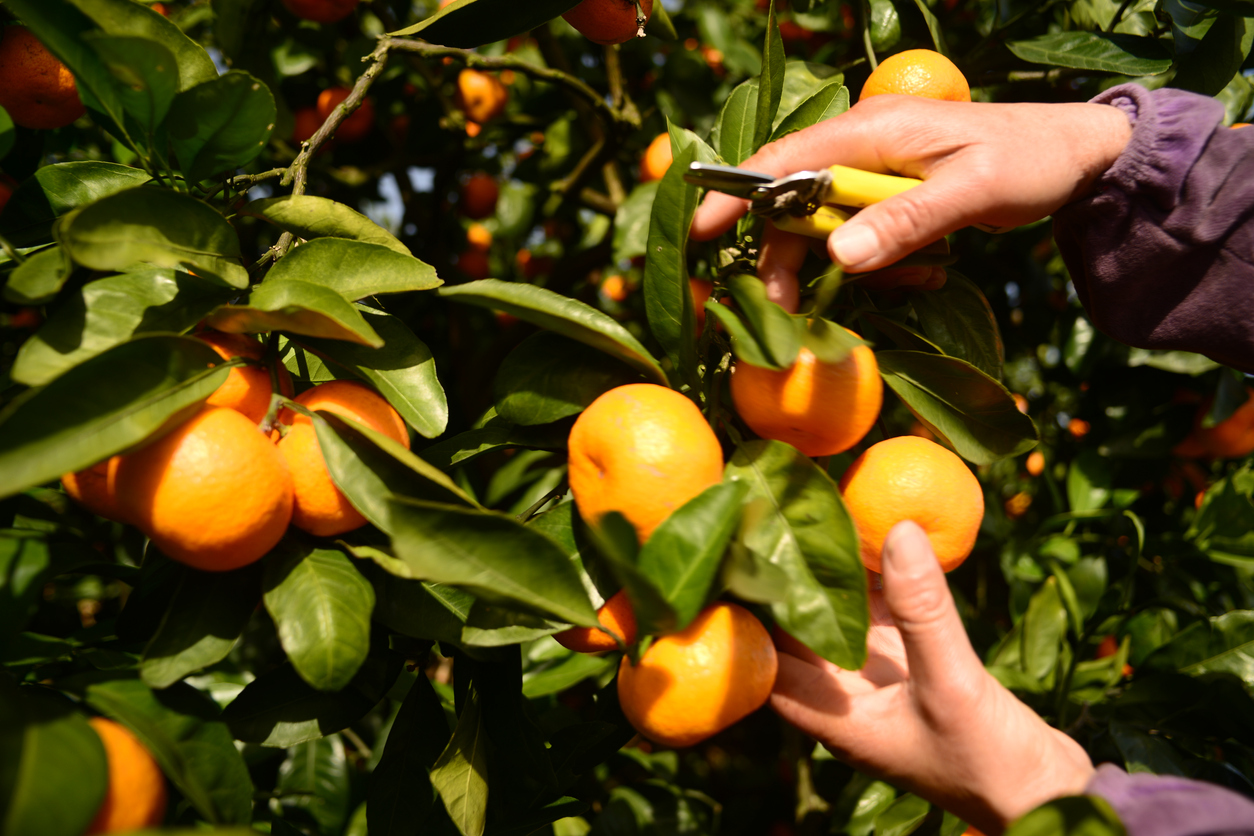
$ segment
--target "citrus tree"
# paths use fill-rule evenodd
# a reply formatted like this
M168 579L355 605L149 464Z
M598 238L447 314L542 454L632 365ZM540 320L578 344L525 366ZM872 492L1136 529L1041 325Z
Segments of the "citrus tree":
M894 511L876 489L854 490L851 464L889 438L928 445L887 467L936 460L935 497L970 528L950 580L973 642L999 680L1101 762L1210 780L1254 796L1254 533L1254 402L1241 375L1196 354L1129 349L1095 331L1078 302L1045 223L994 236L970 229L910 265L947 268L943 288L877 291L810 257L796 315L769 300L755 273L764 220L750 218L713 243L688 239L701 190L682 179L691 162L738 164L767 142L844 112L882 58L915 47L950 56L980 101L1076 101L1125 80L1218 96L1233 123L1250 111L1251 6L1243 2L893 0L670 0L639 5L621 0L366 0L3 0L0 255L0 830L54 836L148 827L285 834L962 833L967 825L915 796L846 767L762 707L776 664L766 628L782 631L842 668L866 660L868 523ZM1081 799L1048 804L1018 826L1031 833L1122 832L1103 803ZM810 431L788 435L782 379L814 402ZM703 644L716 662L694 667L679 638ZM660 414L612 398L643 389ZM854 382L833 390L811 368Z

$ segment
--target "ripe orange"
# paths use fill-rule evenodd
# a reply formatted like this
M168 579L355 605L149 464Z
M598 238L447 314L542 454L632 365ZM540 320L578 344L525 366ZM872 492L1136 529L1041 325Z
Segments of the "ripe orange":
M714 285L708 280L690 277L689 283L694 309L696 334L699 337L704 328L704 324L706 316L705 303L711 296Z
M624 590L620 590L608 599L597 611L599 624L622 638L625 644L630 644L635 641L637 631L635 618L629 601ZM576 652L591 653L614 650L619 647L613 638L600 630L586 627L577 627L555 634L554 639L563 646Z
M457 81L457 102L470 121L481 124L499 116L504 112L508 99L508 92L504 84L494 75L470 69L464 69L459 73Z
M617 303L625 302L629 295L630 289L624 277L616 274L607 277L603 279L600 287L601 292L609 299Z
M947 58L939 53L928 49L912 49L895 54L884 60L871 74L863 86L860 99L882 94L904 94L949 101L971 102L969 85L959 69Z
M1026 460L1026 469L1029 474L1034 477L1039 476L1043 473L1045 465L1045 459L1042 453L1038 450L1031 453Z
M524 248L519 250L516 256L516 262L524 277L529 280L551 272L556 263L552 256L536 256L528 249Z
M624 43L637 36L641 25L637 20L637 9L635 0L585 0L562 16L571 26L594 42L603 45ZM650 18L654 0L641 0L640 7L643 12L645 23Z
M1083 439L1091 430L1091 423L1085 420L1076 418L1072 418L1069 422L1067 428L1068 432L1076 439Z
M488 277L490 273L490 264L487 254L481 250L472 247L467 249L457 256L457 268L471 280L480 280Z
M167 556L202 570L225 571L249 564L266 554L283 536L291 516L293 503L292 475L274 446L252 421L232 409L208 406L181 425L146 446L124 456L117 472L117 497L126 520L134 522Z
M626 656L619 665L618 694L623 712L638 732L657 743L675 747L690 746L724 729L763 706L772 691L777 671L777 654L769 634L755 616L737 604L718 602L705 609L682 631L655 640L634 667Z
M481 224L475 223L470 225L467 231L466 237L468 245L476 250L485 251L489 250L493 239L491 231Z
M283 5L293 14L305 20L321 23L335 23L349 16L354 10L358 4L359 0L282 0Z
M673 160L670 138L668 133L662 133L657 136L646 149L640 163L640 182L646 182L661 179L669 168Z
M293 121L292 141L298 144L309 140L323 124L324 119L320 116L316 107L310 106L296 110L293 114Z
M1237 129L1247 127L1249 127L1251 123L1246 123L1242 122L1240 123L1235 123L1231 125L1231 129Z
M341 123L334 135L337 140L344 143L352 143L360 140L369 134L374 126L374 106L371 98L366 97L358 108ZM331 114L352 92L348 87L333 87L322 91L317 101L317 114L324 122Z
M124 516L118 500L117 491L117 474L121 461L121 456L114 456L91 467L76 473L65 474L62 478L62 484L67 494L92 513L110 520L124 521Z
M1021 491L1006 499L1003 505L1004 510L1008 518L1013 520L1021 518L1026 514L1032 503L1033 498L1029 493Z
M983 517L984 499L979 483L968 467L957 455L935 443L911 435L886 439L870 447L850 466L840 480L840 491L858 530L862 561L872 571L881 572L881 550L889 530L901 520L913 520L925 530L943 570L948 572L960 565L972 550Z
M1213 400L1209 399L1201 404L1196 415L1192 432L1172 450L1176 455L1199 458L1241 458L1254 451L1254 388L1247 387L1247 400L1241 405L1225 420L1210 428L1202 427L1201 422L1210 409Z
M0 103L17 125L35 129L55 129L68 125L87 112L79 97L73 75L25 26L10 25L4 27L0 36Z
M808 349L803 347L790 369L774 371L737 360L732 370L731 393L738 414L760 437L787 442L807 456L822 456L843 452L858 443L873 426L882 406L883 386L873 352L867 346L857 346L835 364L822 362Z
M207 405L224 407L236 410L255 423L261 423L269 408L272 391L269 370L263 365L248 365L230 369L227 380L206 401ZM242 334L230 334L213 331L206 331L195 335L196 338L212 346L219 355L228 360L238 356L261 362L265 348L257 340ZM278 376L281 392L290 397L294 391L291 376L285 367L278 365Z
M331 536L353 530L365 524L367 519L357 511L334 483L327 469L311 419L291 411L283 411L280 420L290 426L290 430L278 443L278 450L290 469L295 485L292 525L318 536ZM363 384L351 381L332 381L313 387L293 400L311 410L323 409L353 420L387 436L409 448L408 430L400 416L383 397Z
M693 402L676 391L654 384L643 383L619 386L601 395L581 413L573 426L568 441L569 456L568 477L577 508L584 519L593 522L612 510L622 513L633 525L642 544L659 524L677 508L722 479L723 461L720 443Z
M459 204L462 214L472 219L479 220L487 217L494 213L499 196L499 187L495 179L483 172L477 172L469 177L464 186Z
M124 726L102 717L93 717L88 721L100 738L104 746L108 765L108 788L101 806L85 834L121 833L158 827L164 819L167 803L167 792L163 773L152 755L136 737Z

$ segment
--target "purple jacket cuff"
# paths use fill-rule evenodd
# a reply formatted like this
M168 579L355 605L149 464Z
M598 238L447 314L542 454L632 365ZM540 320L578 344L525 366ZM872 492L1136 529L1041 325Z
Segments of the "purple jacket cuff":
M1121 819L1129 836L1249 836L1254 833L1254 802L1218 785L1172 776L1148 774L1128 774L1115 765L1107 763L1100 766L1086 788L1085 794L1100 796L1109 802Z

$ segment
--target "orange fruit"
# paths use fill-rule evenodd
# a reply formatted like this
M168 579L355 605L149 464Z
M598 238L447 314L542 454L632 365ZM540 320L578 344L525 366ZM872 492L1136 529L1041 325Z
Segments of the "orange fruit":
M733 402L740 417L761 437L787 442L807 456L823 456L843 452L858 443L873 426L882 406L883 386L873 352L867 346L856 346L840 362L828 363L819 360L809 349L802 347L793 365L785 370L773 371L738 360L732 368L731 389Z
M670 138L668 133L662 133L657 136L646 149L640 164L640 182L646 182L661 179L669 168L673 160Z
M279 418L291 428L278 443L278 449L291 472L295 485L292 524L303 531L319 536L332 536L356 529L368 522L337 487L327 469L311 419L287 409ZM293 400L311 410L322 409L353 420L389 437L408 448L409 444L408 430L400 416L383 397L363 384L352 381L332 381L313 387Z
M339 142L348 143L359 141L370 133L374 125L374 106L371 98L366 97L358 108L339 125L334 135ZM317 101L317 115L323 122L350 95L351 89L343 87L332 87L322 91Z
M354 10L358 4L359 0L282 0L282 4L294 15L305 20L321 23L335 23L349 16Z
M597 611L598 620L601 625L623 639L624 643L630 645L636 638L636 621L629 601L624 590L620 590L608 599ZM591 653L614 650L618 649L618 644L612 637L598 629L585 627L576 627L555 634L554 639L563 646L576 652Z
M169 557L204 571L225 571L249 564L264 556L283 537L294 506L292 477L280 454L253 421L233 409L208 406L178 427L123 458L117 472L117 494L123 514L138 527Z
M488 217L494 213L500 192L498 184L494 178L484 172L477 172L468 178L463 188L459 204L462 214L472 219L478 220Z
M1068 424L1067 429L1072 436L1077 439L1083 439L1091 430L1091 423L1085 420L1076 418L1072 418Z
M1026 469L1029 474L1034 477L1039 476L1043 473L1045 465L1045 459L1043 455L1040 451L1033 451L1028 457L1026 461Z
M883 94L901 94L918 96L941 100L971 102L969 85L959 69L949 59L937 52L926 49L911 49L892 55L879 64L866 81L860 95L860 99Z
M1249 127L1251 123L1247 123L1241 122L1243 123L1235 123L1231 125L1231 129L1237 129L1247 127Z
M263 365L246 365L231 369L226 380L206 401L207 405L224 407L236 410L255 423L260 423L268 411L271 399L272 389L269 369ZM212 347L224 360L239 357L260 361L264 354L264 346L256 340L243 334L231 334L214 331L205 331L193 336ZM278 367L278 378L282 394L291 396L294 391L290 374L281 363Z
M768 632L751 612L733 603L718 602L705 609L682 631L656 639L635 666L625 656L620 664L617 689L622 710L637 731L656 743L676 747L690 746L734 724L763 705L772 691L777 671L777 653Z
M1202 403L1196 414L1192 431L1173 451L1176 455L1189 457L1232 458L1241 458L1254 451L1254 388L1247 387L1247 400L1226 419L1209 429L1202 426L1202 420L1211 408L1214 399L1208 399Z
M167 7L162 3L158 2L153 4L149 7L154 11L168 18L170 16Z
M720 443L694 403L682 394L659 385L644 383L619 386L601 395L581 413L572 428L568 441L569 458L568 479L579 513L591 523L612 510L623 514L634 526L641 543L677 508L722 479L723 461Z
M1004 510L1008 518L1013 520L1021 518L1026 514L1032 503L1033 497L1026 492L1021 491L1008 498L1003 504Z
M472 248L482 251L486 251L490 248L493 238L492 233L482 224L474 223L468 228L466 236L467 242Z
M310 106L296 110L293 114L293 121L292 141L298 144L309 140L323 124L324 119L320 116L316 107Z
M637 9L635 0L584 0L562 16L571 26L597 44L606 45L623 43L637 36L641 24L637 20ZM645 23L650 18L654 0L641 0L639 8L643 11Z
M622 303L628 298L629 292L629 288L626 281L622 275L613 275L603 279L600 288L601 292L609 299L617 303Z
M705 303L711 296L714 285L708 280L690 277L689 283L694 309L696 334L699 337L704 328L704 324L706 316Z
M555 260L549 256L536 256L528 249L524 248L519 250L516 256L516 262L524 277L529 280L551 272L555 264Z
M862 559L866 567L876 572L881 571L881 550L888 532L898 522L911 519L925 530L944 572L950 571L962 563L972 550L983 517L984 501L980 484L965 463L955 454L935 443L913 436L902 436L881 441L868 449L849 467L840 480L840 490L858 531Z
M504 84L494 75L470 69L465 69L459 72L457 83L457 102L470 121L481 124L499 116L504 112L508 99L508 92Z
M117 497L117 472L121 462L121 456L114 456L91 467L76 473L65 474L62 478L62 484L67 494L88 510L97 515L111 520L124 521L124 516Z
M481 250L473 248L469 248L457 256L457 268L471 280L478 280L486 278L490 275L490 264L487 254Z
M74 76L25 26L10 25L4 27L0 36L0 104L18 126L36 129L55 129L68 125L87 112L77 92Z
M106 753L108 773L108 786L105 798L85 834L121 833L158 827L164 819L167 803L167 793L164 776L154 757L126 727L102 717L92 717L88 722L100 737Z

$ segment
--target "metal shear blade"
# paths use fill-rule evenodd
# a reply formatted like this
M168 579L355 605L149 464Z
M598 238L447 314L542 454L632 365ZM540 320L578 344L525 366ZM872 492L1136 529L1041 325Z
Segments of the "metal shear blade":
M786 214L797 216L813 214L822 203L822 198L831 182L831 175L827 172L803 171L780 178L731 166L692 163L684 181L752 201L751 213L771 217Z
M726 193L744 199L752 199L760 196L760 190L775 182L775 178L769 175L731 166L697 163L690 163L689 171L684 174L684 180L689 183Z

